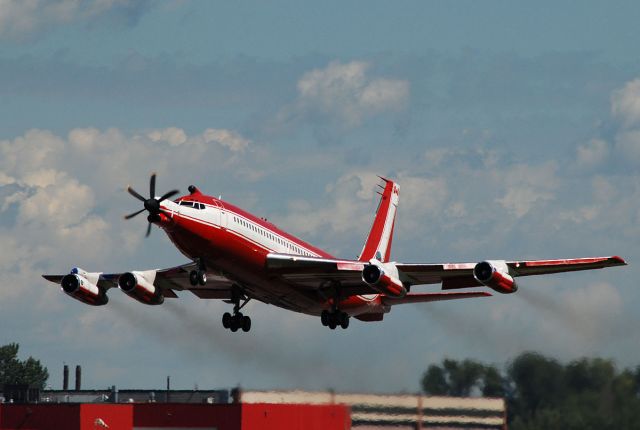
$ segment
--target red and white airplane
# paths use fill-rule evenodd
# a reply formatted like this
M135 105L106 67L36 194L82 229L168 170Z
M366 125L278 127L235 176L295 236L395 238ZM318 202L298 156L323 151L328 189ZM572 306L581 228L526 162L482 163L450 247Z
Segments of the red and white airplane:
M157 198L155 193L156 174L150 178L150 198L145 198L128 186L128 192L144 203L144 208L125 217L129 219L147 210L149 235L152 223L162 227L173 243L191 262L180 266L164 269L108 274L73 268L68 275L42 275L45 279L61 285L65 293L78 300L91 305L105 305L108 301L107 290L118 287L126 294L144 304L159 305L167 298L177 298L176 291L188 291L203 299L221 299L233 305L233 313L225 312L222 319L223 326L235 332L241 329L246 332L251 329L251 319L239 311L252 299L293 311L320 316L323 326L348 328L351 316L362 321L380 321L393 305L490 296L487 291L457 291L465 288L485 286L500 293L508 294L518 291L514 277L594 269L625 265L625 261L617 256L547 260L512 261L488 260L476 263L410 264L390 261L394 224L399 198L399 185L392 181L382 178L380 203L368 237L358 260L339 259L280 229L265 219L257 217L225 201L203 194L194 186L189 186L189 194L172 201L168 199L179 193L176 189ZM410 293L411 286L441 283L443 292Z

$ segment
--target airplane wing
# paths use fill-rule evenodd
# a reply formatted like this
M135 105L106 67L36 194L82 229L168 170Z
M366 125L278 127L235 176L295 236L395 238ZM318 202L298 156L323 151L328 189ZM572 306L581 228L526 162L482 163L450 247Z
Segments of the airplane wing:
M413 285L418 284L429 284L442 283L442 289L451 289L472 287L483 285L473 277L473 271L477 263L414 264L400 264L395 265L401 273L405 275L406 281ZM597 257L547 260L531 260L509 261L504 262L508 268L508 273L513 277L549 274L576 271L591 270L622 265L626 265L625 261L617 256L609 256L605 257Z
M329 259L279 254L269 254L267 258L266 269L304 288L320 288L332 282L339 282L347 288L359 287L372 293L376 292L362 280L362 271L368 262L349 260ZM426 264L386 263L393 265L397 269L400 280L405 286L442 283L442 289L470 288L484 285L474 278L474 269L478 263L448 263ZM500 261L512 277L537 275L596 269L627 264L622 258L615 256L602 257L544 260ZM367 294L364 292L356 294Z
M152 270L148 270L140 273L154 273L154 279L152 283L159 291L161 295L167 298L177 298L175 291L181 291L186 290L203 299L229 299L231 296L231 292L232 281L220 274L209 271L207 273L207 282L205 286L191 286L189 279L189 273L193 270L197 269L197 265L192 262L182 265L164 269ZM84 272L84 277L104 291L113 288L118 288L118 279L125 272L119 273L87 273L80 269L74 268L70 273ZM43 278L59 285L61 284L62 280L66 275L48 275L44 274Z

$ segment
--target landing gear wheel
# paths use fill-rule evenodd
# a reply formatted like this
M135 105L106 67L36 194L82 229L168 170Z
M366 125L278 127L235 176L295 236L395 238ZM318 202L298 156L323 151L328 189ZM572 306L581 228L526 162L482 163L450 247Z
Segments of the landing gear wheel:
M233 332L237 332L240 327L239 326L236 320L233 320L232 325L231 323L230 330Z
M199 270L196 274L197 282L199 285L204 286L206 285L207 279L206 272L203 270Z
M222 320L223 327L228 330L231 326L233 317L232 316L229 312L225 312L223 315Z
M198 283L198 272L194 271L196 270L191 270L189 274L189 279L190 283L192 286L196 286Z
M337 318L336 318L334 313L333 312L330 316L328 323L328 327L332 330L335 330L337 326Z
M349 325L349 315L346 313L342 312L339 314L340 316L339 320L340 318L339 324L343 329L347 329Z
M324 327L328 326L329 318L330 320L330 315L329 311L325 310L324 309L321 313L321 322Z
M246 316L244 316L241 321L242 321L242 327L241 327L244 332L249 332L251 328L251 321L250 317Z

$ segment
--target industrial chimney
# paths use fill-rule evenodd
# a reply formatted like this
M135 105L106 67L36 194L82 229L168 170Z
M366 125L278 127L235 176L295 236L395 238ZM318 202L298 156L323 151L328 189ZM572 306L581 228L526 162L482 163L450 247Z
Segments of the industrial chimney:
M81 367L82 366L78 365L76 367L76 372L75 389L76 391L80 391L81 389Z
M68 390L69 384L69 366L65 364L64 363L63 372L63 390L66 391Z

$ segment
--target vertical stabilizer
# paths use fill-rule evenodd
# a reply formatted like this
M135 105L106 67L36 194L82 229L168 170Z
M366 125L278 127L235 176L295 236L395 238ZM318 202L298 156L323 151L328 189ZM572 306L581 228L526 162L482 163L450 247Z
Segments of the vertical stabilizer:
M395 219L399 198L399 185L392 181L384 178L381 178L385 183L384 187L374 221L362 252L359 258L360 261L368 261L374 258L382 262L389 262L390 256Z

